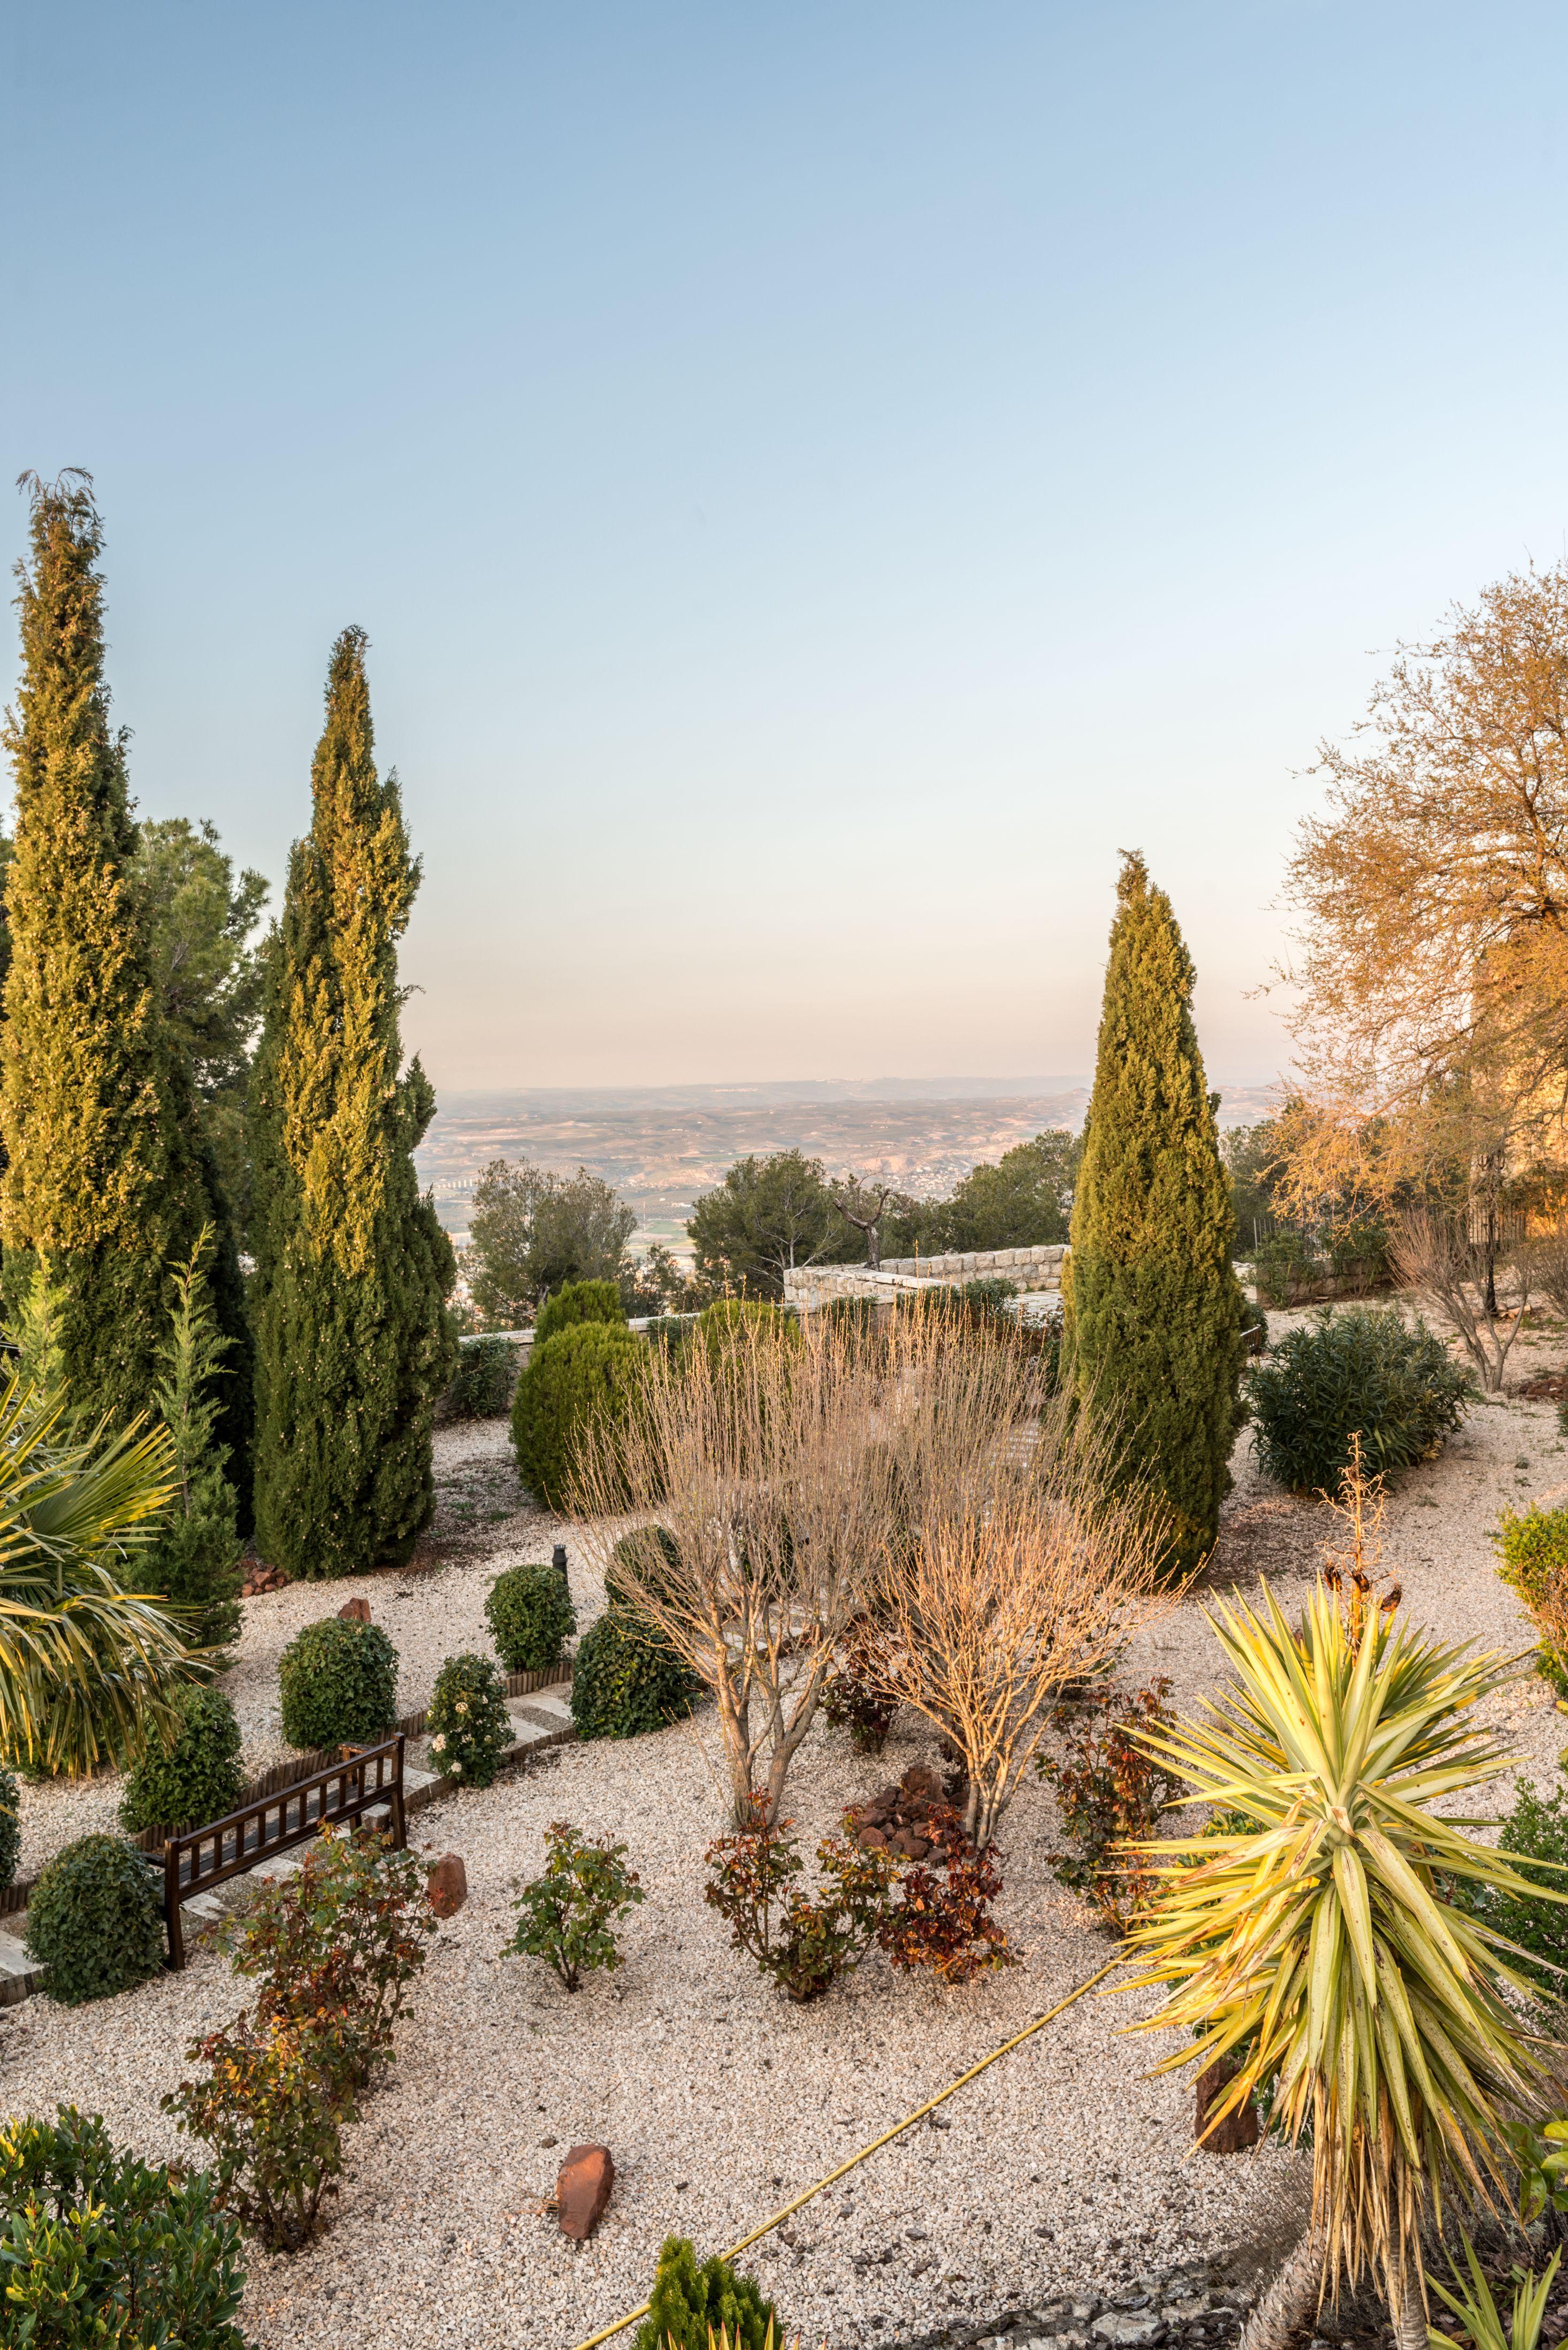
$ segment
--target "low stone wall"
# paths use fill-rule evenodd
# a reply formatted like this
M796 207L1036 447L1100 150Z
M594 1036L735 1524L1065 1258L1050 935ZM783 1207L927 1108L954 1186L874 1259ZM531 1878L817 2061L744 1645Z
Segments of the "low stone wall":
M981 1279L1007 1279L1021 1293L1059 1291L1066 1247L1059 1244L983 1252L965 1252L929 1257L888 1260L875 1272L864 1265L817 1265L789 1270L784 1276L784 1303L802 1312L815 1311L842 1296L891 1300L899 1293L957 1285Z

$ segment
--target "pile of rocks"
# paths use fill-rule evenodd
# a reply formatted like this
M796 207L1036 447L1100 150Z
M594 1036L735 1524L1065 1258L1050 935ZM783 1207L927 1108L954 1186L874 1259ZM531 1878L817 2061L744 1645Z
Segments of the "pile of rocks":
M291 1580L282 1568L256 1561L246 1563L244 1576L239 1596L245 1598L285 1588Z
M1256 2295L1250 2286L1231 2284L1209 2263L1197 2263L1138 2281L1107 2296L1091 2292L1065 2294L1056 2301L1032 2310L1009 2310L979 2324L967 2319L887 2350L1156 2350L1161 2344L1172 2350L1216 2350L1234 2343Z
M904 1859L922 1860L934 1850L947 1848L957 1835L952 1812L940 1778L928 1766L915 1765L907 1770L901 1781L880 1791L874 1798L853 1808L848 1815L855 1838L863 1847L886 1849Z

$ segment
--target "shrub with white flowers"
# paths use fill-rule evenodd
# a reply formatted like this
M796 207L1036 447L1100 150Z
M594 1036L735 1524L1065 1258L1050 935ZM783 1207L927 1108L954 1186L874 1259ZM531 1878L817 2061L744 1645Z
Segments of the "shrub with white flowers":
M426 1721L431 1765L441 1774L478 1787L489 1785L497 1774L501 1755L514 1741L513 1726L505 1710L505 1680L494 1660L476 1653L465 1653L447 1659L440 1671Z

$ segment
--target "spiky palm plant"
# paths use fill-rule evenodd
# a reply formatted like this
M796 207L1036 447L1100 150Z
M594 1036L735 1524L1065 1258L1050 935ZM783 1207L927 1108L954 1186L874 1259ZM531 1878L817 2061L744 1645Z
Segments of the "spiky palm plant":
M14 1373L0 1383L0 1756L55 1772L76 1773L137 1754L151 1730L171 1723L172 1690L202 1670L203 1659L184 1645L177 1616L152 1597L122 1589L115 1569L155 1530L174 1490L171 1449L166 1430L131 1430L106 1441L101 1430L84 1440L69 1434L63 1399L41 1393L26 1377Z
M1237 2068L1212 2120L1262 2095L1273 2127L1293 2143L1310 2130L1314 2162L1313 2252L1321 2290L1373 2272L1383 2282L1402 2350L1426 2350L1420 2223L1428 2207L1440 2220L1445 2186L1492 2203L1507 2184L1506 2126L1545 2110L1549 2091L1541 2055L1507 1997L1532 1989L1505 1940L1442 1898L1445 1877L1532 1895L1504 1856L1464 1833L1478 1821L1437 1815L1433 1808L1508 1770L1509 1756L1475 1718L1475 1707L1518 1669L1499 1654L1471 1656L1395 1620L1395 1607L1320 1585L1293 1629L1267 1589L1261 1616L1238 1600L1210 1617L1234 1677L1217 1700L1175 1731L1144 1731L1143 1743L1183 1772L1195 1795L1262 1823L1259 1831L1142 1847L1157 1860L1161 1889L1128 1939L1147 1963L1140 1983L1169 1987L1164 2002L1135 2030L1187 2028L1195 2037L1156 2069L1231 2057Z

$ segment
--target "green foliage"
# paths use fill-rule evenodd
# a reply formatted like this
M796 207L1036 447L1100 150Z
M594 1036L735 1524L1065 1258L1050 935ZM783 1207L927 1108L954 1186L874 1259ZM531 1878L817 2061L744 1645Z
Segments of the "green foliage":
M784 1271L819 1262L860 1262L864 1256L864 1239L836 1211L820 1162L794 1149L763 1156L747 1155L728 1170L721 1185L699 1198L687 1225L700 1277L749 1299L782 1300Z
M396 1719L397 1653L386 1632L378 1626L332 1617L306 1626L285 1649L278 1664L282 1731L287 1743L303 1750L330 1747L342 1742L371 1743L389 1734Z
M1070 1280L1064 1294L1064 1349L1080 1407L1115 1419L1128 1479L1147 1482L1171 1513L1171 1568L1185 1571L1207 1555L1216 1534L1220 1503L1230 1486L1229 1456L1240 1421L1241 1292L1231 1260L1234 1220L1191 1011L1193 968L1165 893L1151 886L1141 856L1125 858L1111 938L1095 1081L1072 1216Z
M15 1880L21 1847L18 1791L16 1777L11 1771L0 1769L0 1890L8 1887Z
M605 1595L612 1606L628 1607L639 1586L656 1599L668 1600L673 1587L671 1578L679 1575L681 1555L674 1535L663 1525L648 1525L633 1529L616 1542L604 1577Z
M687 1273L685 1265L665 1243L654 1242L640 1260L625 1259L618 1279L623 1312L629 1317L661 1317L698 1310L707 1298L706 1285Z
M540 1308L533 1328L536 1348L559 1331L586 1322L624 1326L627 1320L618 1284L611 1280L585 1280L567 1283L547 1299Z
M485 1601L485 1613L499 1657L508 1672L539 1671L557 1662L566 1638L576 1630L576 1616L565 1578L553 1566L525 1563L504 1572L493 1580Z
M584 1839L568 1823L556 1822L545 1830L546 1861L544 1875L525 1884L517 1895L518 1924L502 1952L542 1957L552 1966L567 1991L576 1991L585 1972L613 1970L622 1963L612 1929L645 1898L638 1873L624 1866L627 1846L604 1838Z
M1542 2337L1546 2307L1562 2258L1562 2247L1555 2251L1541 2276L1513 2267L1514 2296L1507 2326L1497 2306L1490 2285L1467 2234L1461 2237L1469 2272L1468 2280L1450 2261L1458 2292L1450 2292L1433 2278L1432 2288L1459 2323L1473 2350L1536 2350ZM1428 2337L1438 2331L1428 2327Z
M1177 1719L1168 1702L1172 1683L1162 1677L1135 1694L1106 1685L1059 1704L1052 1715L1053 1727L1063 1733L1059 1752L1036 1756L1036 1771L1055 1791L1063 1829L1076 1849L1054 1857L1048 1863L1058 1880L1097 1904L1106 1922L1120 1933L1151 1886L1146 1857L1123 1850L1127 1842L1146 1842L1154 1835L1159 1809L1182 1793L1182 1778L1140 1742L1147 1733L1170 1730Z
M32 481L31 562L21 573L22 674L15 714L3 732L16 777L16 836L5 886L10 956L0 1037L0 1223L5 1296L14 1314L45 1256L58 1294L57 1334L69 1399L91 1422L126 1428L146 1406L166 1334L167 1265L186 1259L204 1224L228 1232L215 1172L203 1148L189 1062L163 1017L132 874L137 836L129 811L125 734L111 731L104 672L102 532L88 477L68 473L52 485ZM229 1235L228 1334L241 1336L239 1274Z
M4 2339L41 2350L246 2350L235 2319L244 2282L238 2228L216 2205L214 2179L207 2173L145 2164L131 2152L114 2150L100 2117L61 2106L54 2122L15 2117L0 2131L0 2293L6 2314Z
M442 1399L442 1417L455 1419L499 1416L508 1410L517 1369L519 1348L515 1341L496 1334L467 1337L459 1342L456 1369Z
M1241 1318L1241 1336L1246 1354L1254 1357L1261 1356L1267 1347L1269 1328L1267 1315L1262 1306L1243 1299Z
M1286 1231L1272 1235L1258 1246L1252 1257L1254 1279L1260 1296L1268 1304L1282 1307L1289 1306L1300 1290L1321 1279L1328 1269L1299 1232Z
M121 1821L132 1833L157 1826L170 1831L207 1825L225 1817L235 1806L244 1783L241 1731L229 1698L211 1688L191 1686L177 1696L178 1719L171 1744L155 1737L130 1774L120 1809Z
M240 1628L238 1501L226 1471L231 1449L217 1435L222 1364L233 1343L218 1328L202 1264L210 1251L211 1234L202 1232L188 1262L176 1273L171 1326L154 1402L171 1435L178 1488L168 1523L136 1559L134 1586L168 1600L181 1610L193 1644L220 1645L236 1639Z
M490 1786L498 1773L501 1756L513 1742L513 1729L506 1709L505 1679L492 1659L470 1651L444 1660L426 1717L431 1766L443 1775L460 1778L465 1785Z
M647 2316L634 2338L634 2350L709 2350L723 2333L734 2350L780 2350L774 2340L776 2319L774 2305L763 2300L757 2285L716 2256L700 2266L690 2241L668 2237L659 2253Z
M1562 2002L1568 1968L1568 1907L1558 1901L1532 1898L1519 1890L1484 1885L1477 1887L1455 1877L1446 1887L1447 1898L1488 1928L1530 1954L1530 1961L1519 1961L1520 1970L1536 1987L1544 2002ZM1568 1887L1568 1791L1561 1790L1544 1800L1527 1780L1517 1781L1515 1804L1498 1840L1498 1848L1511 1859L1516 1876L1529 1885L1545 1887L1560 1894Z
M213 2150L223 2206L260 2236L267 2249L287 2252L301 2249L317 2231L322 2199L343 2169L341 2126L358 2116L352 2094L340 2085L341 2067L333 2023L262 2021L244 2010L230 2025L187 2046L186 2062L208 2066L205 2079L184 2081L160 2103L183 2130L203 2140Z
M419 1183L412 1155L434 1115L434 1093L417 1058L402 1071L397 945L409 919L420 872L409 851L397 784L376 775L363 632L347 629L333 650L324 731L314 757L312 829L292 850L282 920L268 946L264 1027L249 1094L254 1171L252 1312L256 1336L255 1518L260 1553L295 1576L342 1575L406 1560L433 1512L433 1410L455 1367L455 1343L443 1303L456 1273L451 1245Z
M1337 1226L1330 1234L1330 1263L1342 1292L1361 1295L1390 1280L1389 1239L1385 1225L1367 1220L1352 1220Z
M636 1222L635 1212L600 1179L581 1167L570 1177L537 1168L524 1159L514 1167L500 1159L487 1165L475 1186L463 1269L476 1310L489 1327L517 1328L529 1318L535 1307L568 1285L587 1282L618 1284L628 1268L624 1249Z
M759 1825L711 1842L704 1856L709 1874L703 1898L726 1919L733 1946L745 1951L800 2004L821 1997L876 1944L887 1918L898 1865L886 1848L862 1846L843 1836L823 1839L815 1857L824 1880L814 1898L797 1884L803 1866L789 1818L765 1824L765 1791L753 1798Z
M161 1970L165 1954L160 1879L145 1857L119 1836L90 1834L69 1846L45 1866L30 1896L27 1909L27 1949L48 1971L47 1992L63 2004L75 2005L115 1994L151 1978Z
M1274 1220L1273 1188L1282 1164L1279 1121L1267 1118L1249 1126L1231 1128L1220 1138L1220 1148L1230 1185L1232 1209L1237 1229L1237 1254L1251 1261L1259 1243L1259 1233Z
M571 1702L574 1721L582 1739L631 1737L656 1730L691 1712L693 1700L701 1686L659 1635L620 1607L610 1606L584 1636L576 1652Z
M1350 1460L1352 1437L1360 1434L1367 1473L1386 1476L1432 1456L1459 1425L1473 1392L1472 1381L1421 1321L1409 1329L1397 1310L1357 1307L1336 1311L1322 1308L1309 1323L1288 1333L1251 1377L1250 1391L1259 1459L1267 1474L1294 1491L1335 1492Z
M518 1381L513 1406L512 1428L520 1479L537 1502L549 1510L566 1507L578 1448L588 1427L603 1419L620 1420L628 1410L644 1361L643 1342L619 1324L583 1322L563 1330L535 1347L529 1364Z
M944 1249L959 1253L1064 1243L1081 1151L1079 1139L1069 1132L1051 1130L1013 1147L995 1165L978 1165L959 1184L942 1209L940 1240Z

